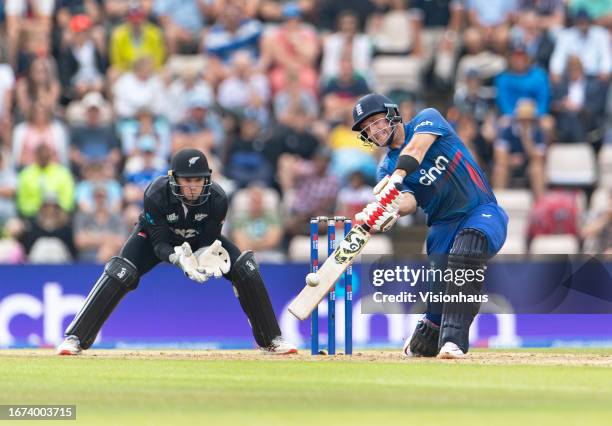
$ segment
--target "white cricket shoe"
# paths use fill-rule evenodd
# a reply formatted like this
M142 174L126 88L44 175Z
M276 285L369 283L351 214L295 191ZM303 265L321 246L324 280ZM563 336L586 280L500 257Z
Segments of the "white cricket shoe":
M264 348L260 348L264 354L273 355L283 355L299 353L296 347L281 336L277 336L272 342L269 346Z
M57 355L79 355L82 351L78 337L74 336L75 335L71 335L66 337L64 341L58 346L57 351Z
M441 359L460 359L464 358L468 355L462 351L455 343L450 342L446 342L442 347L437 357Z

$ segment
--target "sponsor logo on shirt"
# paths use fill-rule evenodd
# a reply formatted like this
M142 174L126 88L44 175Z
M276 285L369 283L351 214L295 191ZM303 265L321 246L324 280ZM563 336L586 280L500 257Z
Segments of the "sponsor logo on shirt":
M436 158L434 162L434 166L427 170L423 169L419 170L422 176L421 177L418 182L425 186L429 186L433 184L437 179L446 169L446 166L451 162L445 157L441 155Z
M416 131L419 127L424 126L428 126L426 125L433 126L434 123L428 120L426 120L416 125L414 129Z
M179 217L178 216L176 213L173 213L166 216L169 223L172 223L177 222Z
M171 228L175 234L176 234L186 239L194 238L199 233L194 229L185 229Z
M205 213L196 213L194 217L195 221L200 221L207 217L209 215Z

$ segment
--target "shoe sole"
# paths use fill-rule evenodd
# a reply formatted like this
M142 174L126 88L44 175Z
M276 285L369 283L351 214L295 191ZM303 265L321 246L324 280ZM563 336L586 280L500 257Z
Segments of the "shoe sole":
M467 356L464 354L460 354L462 355L455 354L448 352L440 352L437 357L437 358L442 359L463 359Z
M57 355L64 356L75 356L80 354L80 352L76 352L76 353L66 349L65 349L58 352Z
M279 352L267 351L263 352L263 354L268 355L287 355L296 354L298 353L298 349L297 351L296 347L285 352Z

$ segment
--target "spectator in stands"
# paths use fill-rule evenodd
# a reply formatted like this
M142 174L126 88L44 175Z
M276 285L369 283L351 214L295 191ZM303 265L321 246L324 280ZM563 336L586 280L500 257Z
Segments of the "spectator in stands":
M86 212L93 212L96 206L94 194L96 187L104 187L107 198L107 206L112 212L116 212L120 210L122 197L122 186L113 178L108 176L108 173L105 172L106 164L99 162L97 163L91 163L85 167L83 175L83 180L77 183L75 193L75 198L79 211Z
M511 38L515 43L518 42L524 44L528 55L533 63L548 70L550 58L554 49L554 41L540 21L541 18L535 10L523 10L518 16L517 24L511 30Z
M32 164L35 158L35 152L38 146L45 145L51 150L53 160L59 162L64 165L68 165L69 154L68 153L69 144L67 132L63 125L58 120L54 120L47 106L43 103L37 103L32 106L28 120L15 126L12 145L12 155L16 168L21 168Z
M193 54L197 52L204 27L203 11L201 8L204 2L200 0L154 0L153 5L153 11L159 20L161 24L166 41L169 55L177 53L189 54Z
M153 140L155 145L155 150L156 164L165 165L170 155L171 148L172 130L170 126L165 119L156 117L154 113L147 107L143 107L138 112L135 120L130 120L120 123L119 129L122 149L123 153L126 158L124 169L129 172L136 171L133 167L132 157L139 153L139 143L143 138L147 137ZM137 165L142 163L137 161Z
M7 145L11 144L11 137L13 122L12 113L15 85L15 76L12 68L5 60L5 56L4 49L0 48L0 143Z
M452 0L441 1L419 0L411 0L409 4L410 10L414 17L420 21L422 45L423 45L424 68L428 69L433 66L433 74L437 80L446 84L452 80L455 62L455 58L459 45L458 35L462 25L464 10L463 2Z
M481 124L492 110L493 106L487 90L482 85L482 81L478 69L470 69L466 74L466 78L465 85L459 87L456 91L454 97L454 104L462 114L469 114L475 118L477 123Z
M358 170L365 176L370 179L375 179L376 173L377 162L372 150L361 142L356 132L352 131L352 126L353 122L351 110L345 110L339 123L332 128L330 134L321 140L329 141L329 147L333 150L332 165L332 169L335 175L344 182L348 181L348 177L353 171Z
M361 211L365 206L373 200L372 187L367 184L365 175L360 171L353 171L348 178L348 186L344 186L338 193L337 206L337 210L339 214L355 221L355 215Z
M324 38L321 68L321 78L324 83L334 78L338 77L341 71L341 63L343 59L348 57L352 62L354 70L362 79L371 80L371 62L373 51L372 45L368 36L358 32L359 28L359 16L352 10L345 10L338 15L337 32L331 34Z
M199 96L196 94L191 94L188 98L188 110L185 118L177 125L174 128L172 139L172 153L184 148L196 148L201 150L206 153L210 153L215 148L220 148L225 138L223 127L220 119L216 113L211 108L210 100Z
M252 250L256 252L259 261L282 261L283 255L278 250L283 235L282 220L278 205L268 206L264 201L264 188L256 184L243 190L248 201L248 205L240 209L235 204L231 207L239 209L233 213L233 219L231 225L231 238L241 250ZM234 196L234 200L238 199L240 192Z
M538 123L535 103L527 98L518 102L513 122L501 130L498 139L495 144L493 184L495 188L507 188L511 177L528 177L534 196L537 198L543 194L545 189L544 160L546 147L543 132Z
M142 199L139 203L133 203L127 204L123 210L122 215L123 222L126 229L131 230L135 227L139 220L139 216L142 211Z
M520 12L529 12L533 11L537 15L539 27L544 31L548 31L551 35L559 31L564 26L565 20L565 0L520 0Z
M421 87L421 77L423 69L424 57L421 27L422 23L418 15L409 11L405 0L386 0L377 3L377 11L370 16L367 22L366 31L372 41L375 57L372 64L378 92L388 92L395 89L400 89L417 92Z
M60 99L61 87L57 75L57 71L55 63L50 59L42 57L35 59L30 63L26 77L18 80L16 88L16 100L18 111L22 117L26 117L30 115L34 104L42 104L51 112L55 111Z
M53 161L52 152L46 144L40 144L35 151L35 163L26 167L19 173L18 178L16 202L19 213L23 216L30 217L36 214L42 203L43 197L47 194L51 193L57 196L59 204L66 212L72 210L74 199L74 182L71 174L68 168Z
M105 86L105 75L108 64L105 46L93 37L91 31L93 21L86 15L77 15L72 17L59 52L59 70L65 97L69 99L82 98L88 91L102 91Z
M612 191L609 191L608 198L607 209L602 209L602 211L597 211L593 212L581 230L581 236L584 240L585 252L590 253L612 255Z
M592 24L591 15L584 9L579 9L574 16L574 24L570 27L565 29L559 34L551 60L550 65L551 78L556 82L560 81L567 63L569 56L578 56L582 63L586 76L599 78L603 81L608 81L612 68L612 56L609 32L604 28Z
M323 147L316 152L311 162L292 157L285 157L282 162L285 163L279 172L285 176L282 180L283 192L288 200L289 210L285 220L285 228L290 236L297 235L306 235L310 217L321 215L333 216L335 210L335 204L339 189L338 179L329 170L329 166L332 152L327 148Z
M74 244L72 228L69 214L61 208L58 198L53 194L46 194L35 217L25 221L23 231L19 238L27 253L29 262L46 264L55 263L67 263L73 261L77 256L77 251Z
M150 0L104 0L105 15L109 26L114 27L121 25L131 9L135 6L140 6L145 17L150 17L153 13L153 2Z
M166 99L166 107L165 116L169 119L170 123L174 125L180 122L186 115L188 108L187 106L188 94L197 93L201 97L205 99L208 104L213 104L214 95L210 84L202 78L201 71L194 67L184 69L173 82L171 82L168 88L168 95Z
M509 69L496 77L495 81L495 85L497 89L497 105L502 115L512 115L516 107L518 99L526 98L531 99L536 103L538 117L547 114L549 109L549 86L548 77L545 71L541 68L531 63L525 45L519 42L515 42L511 47L509 62Z
M341 60L339 74L332 78L323 86L321 95L324 108L324 117L329 121L341 121L346 111L350 111L358 98L370 92L370 89L364 78L355 72L352 61L351 56L346 56Z
M285 21L271 34L264 39L262 49L262 63L265 68L270 68L269 75L273 94L275 94L285 89L290 75L296 75L301 87L316 97L318 85L318 73L316 64L319 54L319 40L317 32L309 25L304 23L301 16L301 12L298 6L289 2L285 7L283 13Z
M125 202L141 204L143 200L144 192L147 186L156 178L165 174L167 169L161 166L159 159L156 155L156 145L155 140L148 136L140 137L138 145L139 153L135 155L139 164L134 166L131 170L126 170L125 175L125 185L123 189Z
M126 22L118 26L112 31L110 45L110 62L113 68L111 75L111 79L116 77L119 74L130 70L136 61L144 57L152 58L151 66L158 70L163 64L165 60L165 50L163 34L160 28L147 20L147 16L142 6L138 3L131 3L127 12Z
M254 66L255 65L248 51L238 51L234 54L229 72L229 76L222 81L218 89L218 102L223 108L239 110L249 107L255 110L259 110L262 115L266 115L267 110L266 106L270 98L270 89L268 81L265 75L258 72Z
M231 62L232 55L239 50L247 50L254 60L258 60L260 55L260 40L263 29L261 22L255 19L251 19L246 17L243 2L229 1L224 4L216 23L205 32L203 43L204 52L209 56L207 78L211 83L216 84L228 75L227 65Z
M367 20L366 31L372 42L375 54L389 54L393 55L414 54L418 56L422 55L421 24L420 17L408 11L406 1L402 0L386 0L378 2L376 12L371 14Z
M74 226L75 244L79 251L79 260L87 262L106 263L110 258L116 254L123 244L127 235L127 231L123 221L121 215L111 208L108 203L108 198L104 186L99 185L94 188L93 196L94 200L94 208L89 211L78 211L75 217Z
M612 4L607 0L567 0L569 12L575 14L584 9L594 21L595 24L605 27L609 27L612 22Z
M63 30L67 29L70 25L71 20L74 16L81 15L86 15L91 19L93 24L100 24L103 18L103 2L99 0L56 0L56 22L58 27Z
M471 26L482 28L486 39L490 39L493 33L501 27L507 26L512 20L518 9L518 2L515 0L467 0L468 17L468 21Z
M310 159L313 155L319 146L319 141L311 130L312 119L302 107L298 105L292 105L283 113L277 126L272 130L270 135L266 142L265 155L273 169L273 175L276 176L276 172L278 167L279 159L283 154L291 154L304 159Z
M282 121L284 116L288 110L298 108L306 114L310 120L314 120L319 115L319 104L316 97L309 90L305 89L300 85L299 76L294 73L289 73L286 88L275 95L273 104L275 117L277 121Z
M0 264L19 264L24 263L26 259L24 248L18 240L19 236L23 233L24 227L23 221L15 217L11 217L6 223L2 230L3 231L0 236Z
M33 29L40 31L44 38L49 39L52 21L52 16L55 4L55 0L6 0L4 3L4 10L6 17L6 28L9 62L12 66L16 65L19 40L22 34ZM32 11L33 21L28 20L28 10Z
M340 15L344 12L349 10L355 13L358 19L358 28L360 32L364 30L367 19L378 9L377 4L380 4L380 1L366 0L319 0L320 7L317 19L317 26L325 33L330 33L336 29Z
M165 86L160 76L155 72L153 60L150 57L146 56L135 61L133 67L132 71L124 73L113 85L112 90L115 109L117 116L121 119L128 119L135 118L139 110L146 108L156 114L160 114L164 111L165 93Z
M80 175L83 167L92 162L106 162L117 170L121 157L120 146L119 141L112 126L101 121L101 110L106 107L107 103L99 92L89 92L83 99L81 103L84 109L85 117L84 123L75 125L71 129L71 148L70 157L73 165Z
M0 229L2 229L7 220L16 216L15 197L17 182L16 174L10 162L10 157L4 149L0 149Z
M486 116L481 124L470 112L460 114L454 124L455 130L460 138L464 143L482 170L490 177L493 164L493 147L497 137L495 125L495 116L492 112Z
M457 66L455 91L457 92L465 88L467 73L471 70L477 70L485 88L493 86L493 78L505 70L507 65L505 57L494 52L485 49L485 41L481 29L474 27L470 27L465 30L463 37L463 43L465 47L466 53L459 61ZM493 91L489 89L490 94L487 97L493 98Z
M225 173L230 179L234 180L238 187L244 187L254 181L260 182L268 186L272 184L272 167L265 155L266 146L266 142L262 134L261 126L256 114L247 112L242 118L240 125L240 132L238 138L233 138L227 154L227 160L225 169Z
M556 114L557 132L559 140L563 142L581 142L590 141L586 134L602 127L604 121L607 90L606 83L597 78L584 76L581 60L576 56L570 56L566 67L566 77L560 81L552 85L552 100L551 109Z

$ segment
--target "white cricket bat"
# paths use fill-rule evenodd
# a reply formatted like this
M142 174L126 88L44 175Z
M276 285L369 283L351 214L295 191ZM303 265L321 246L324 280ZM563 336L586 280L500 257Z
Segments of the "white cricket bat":
M358 226L353 227L336 249L326 260L316 273L319 279L319 284L314 287L307 285L303 289L291 303L288 308L289 312L299 319L304 320L308 317L321 301L329 292L340 277L352 263L362 250L371 237L370 228L366 223Z

